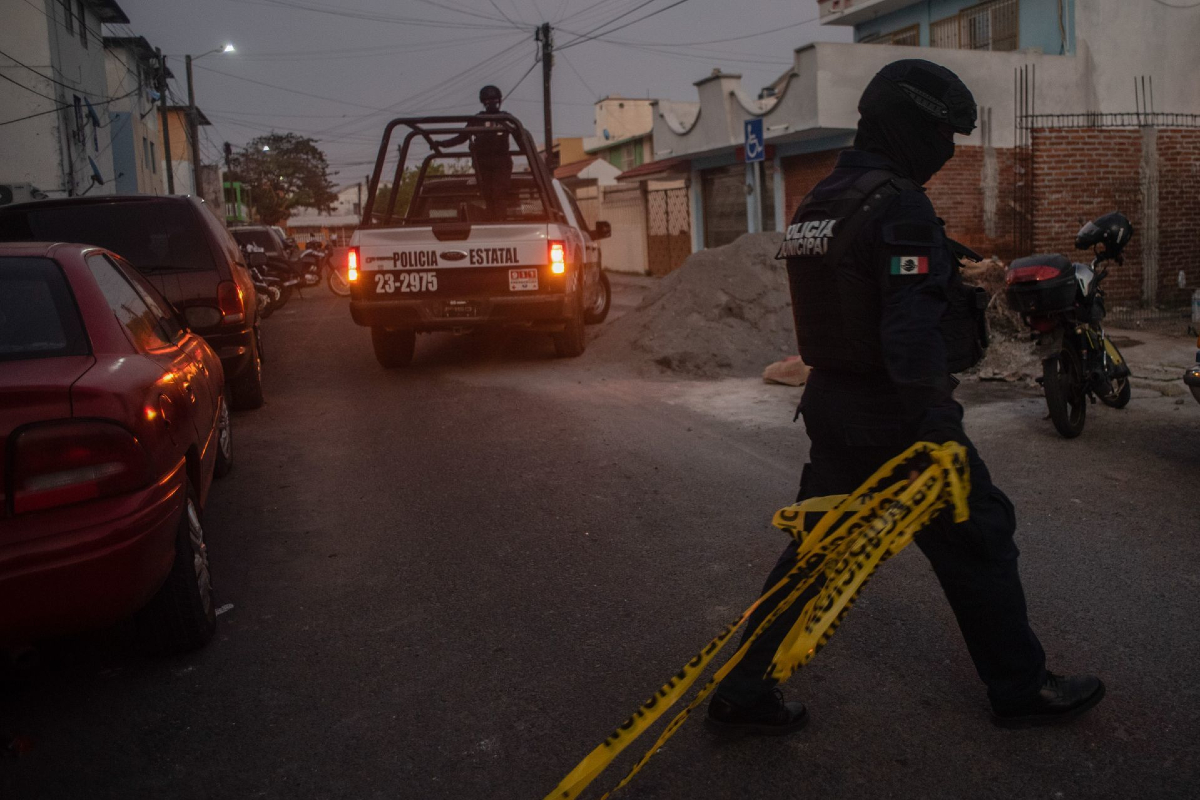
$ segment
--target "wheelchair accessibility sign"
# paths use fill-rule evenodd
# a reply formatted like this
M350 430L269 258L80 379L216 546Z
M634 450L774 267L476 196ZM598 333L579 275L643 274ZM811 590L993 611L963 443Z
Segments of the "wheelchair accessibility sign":
M746 163L762 162L765 157L764 127L762 118L758 118L744 121L745 141L745 159Z

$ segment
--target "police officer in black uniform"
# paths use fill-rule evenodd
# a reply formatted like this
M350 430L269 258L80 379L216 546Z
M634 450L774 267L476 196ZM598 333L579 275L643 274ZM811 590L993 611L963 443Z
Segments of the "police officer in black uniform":
M786 257L800 353L812 370L800 408L811 443L810 459L801 476L799 499L852 492L886 462L918 441L961 443L968 448L970 474L969 521L955 525L948 512L915 537L948 598L979 675L987 687L996 725L1018 727L1067 721L1099 703L1105 685L1094 676L1061 677L1046 670L1044 652L1028 621L1014 543L1015 517L1012 503L991 481L988 469L964 432L962 407L952 398L957 381L950 374L976 364L987 341L976 290L962 284L954 248L922 187L954 154L954 135L973 131L977 110L970 91L953 72L928 61L912 59L888 64L870 81L859 104L860 119L853 149L841 153L834 169L803 201L789 226L780 255ZM718 688L708 711L709 724L722 731L776 734L797 730L808 721L803 703L785 701L774 681L765 677L773 655L806 601L802 597L761 637ZM795 562L796 544L791 543L766 581L764 591L778 582ZM772 609L768 601L748 621L747 636Z
M509 146L509 134L494 123L482 118L478 124L497 128L495 133L462 134L437 143L443 147L454 147L469 140L474 168L490 219L501 222L505 217L511 185L513 162ZM498 86L487 85L480 90L479 99L485 110L476 116L498 114L501 110L502 94Z

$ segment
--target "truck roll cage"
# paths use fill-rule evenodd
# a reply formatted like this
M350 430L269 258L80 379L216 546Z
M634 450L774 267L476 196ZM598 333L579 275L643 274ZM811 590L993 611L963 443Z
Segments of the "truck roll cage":
M546 163L539 155L533 139L517 118L507 113L489 114L414 117L396 118L389 122L384 133L370 180L361 224L362 228L386 227L395 224L395 208L411 144L416 137L422 137L432 152L422 160L413 197L420 189L430 164L436 157L465 156L443 148L433 137L485 134L494 135L503 130L518 147L509 154L525 157L536 188L553 221L567 222L552 186L552 176ZM375 200L385 166L393 133L400 125L409 129L399 148L399 157L392 179L391 189L386 211L375 212Z

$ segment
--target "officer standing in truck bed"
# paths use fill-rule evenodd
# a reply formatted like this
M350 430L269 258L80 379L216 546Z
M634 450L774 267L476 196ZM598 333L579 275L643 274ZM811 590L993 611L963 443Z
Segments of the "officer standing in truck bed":
M963 430L961 406L953 399L954 373L975 365L987 341L975 290L962 284L956 259L923 186L954 155L954 134L969 134L975 127L976 107L971 93L952 71L924 60L901 60L884 67L864 90L854 148L841 154L834 169L802 202L788 229L780 256L786 258L800 352L812 370L800 408L811 443L810 458L801 475L799 499L852 492L882 465L917 441L962 443L969 449L970 520L956 525L946 513L915 538L929 560L954 611L969 652L987 689L996 725L1018 727L1069 721L1099 703L1105 685L1095 676L1061 677L1046 670L1043 648L1029 625L1018 568L1013 505L992 482L988 470ZM710 725L720 731L777 734L798 730L808 719L803 703L786 701L766 673L773 655L805 604L803 596L761 637L719 687L707 713ZM793 564L797 545L791 543L767 579L764 591L779 581ZM747 633L754 631L773 606L768 601L748 620Z

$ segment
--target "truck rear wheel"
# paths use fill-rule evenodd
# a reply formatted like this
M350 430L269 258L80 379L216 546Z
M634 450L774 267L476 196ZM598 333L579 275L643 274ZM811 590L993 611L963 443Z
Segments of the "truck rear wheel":
M391 330L380 327L371 327L373 349L377 360L385 368L399 368L407 366L411 363L415 348L415 332L411 330Z
M563 330L553 334L555 349L558 357L569 358L577 357L585 351L586 345L585 313L582 307L582 290L577 297L575 312L567 321Z

